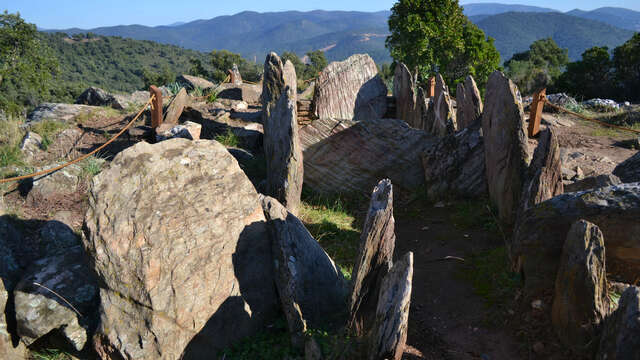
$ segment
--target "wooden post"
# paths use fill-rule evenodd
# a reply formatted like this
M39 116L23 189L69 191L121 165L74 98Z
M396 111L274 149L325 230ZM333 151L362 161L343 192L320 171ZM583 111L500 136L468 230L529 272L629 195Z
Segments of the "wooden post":
M162 93L160 89L153 85L150 85L150 92L151 96L155 95L153 102L152 100L151 121L152 127L154 130L163 123L163 116L162 112L163 110L162 97Z
M541 116L543 111L544 104L546 100L546 88L536 92L533 96L532 100L532 104L530 106L530 114L528 132L528 136L531 138L537 136L540 131Z
M435 77L431 77L428 81L427 86L427 97L430 98L434 96L435 96L435 86L436 80L435 82Z

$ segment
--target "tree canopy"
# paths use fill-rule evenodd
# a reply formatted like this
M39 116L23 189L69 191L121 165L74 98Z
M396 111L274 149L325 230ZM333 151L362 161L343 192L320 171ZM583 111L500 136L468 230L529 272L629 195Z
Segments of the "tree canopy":
M548 38L535 41L530 46L529 50L521 53L517 53L509 60L505 63L506 73L518 86L521 92L525 94L529 94L539 89L548 87L551 89L569 61L568 50L560 48L553 39Z

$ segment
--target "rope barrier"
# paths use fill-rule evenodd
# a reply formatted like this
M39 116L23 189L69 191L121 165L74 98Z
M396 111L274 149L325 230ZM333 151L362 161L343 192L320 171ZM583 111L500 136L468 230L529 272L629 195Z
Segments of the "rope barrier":
M624 131L631 132L636 134L640 134L640 131L619 126L611 124L601 121L595 119L589 118L577 113L567 109L561 107L550 102L546 98L542 100L545 104L550 106L560 111L562 111L587 121L591 121L592 122L597 123L603 126L614 128Z
M133 125L134 122L138 120L147 107L151 104L155 97L153 94L149 99L145 105L141 109L137 114L121 131L102 145L89 153L82 156L71 161L53 168L44 170L34 173L26 175L20 176L4 179L0 179L0 184L5 183L22 180L39 176L48 174L59 170L86 159L91 156L103 149L118 138L120 136L129 128Z

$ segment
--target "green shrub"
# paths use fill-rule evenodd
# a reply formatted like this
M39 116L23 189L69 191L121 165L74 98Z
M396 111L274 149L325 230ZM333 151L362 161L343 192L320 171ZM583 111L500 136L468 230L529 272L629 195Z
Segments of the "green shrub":
M214 139L219 142L223 145L227 147L238 147L238 146L240 142L238 137L233 133L231 129L227 129L226 133L217 135Z

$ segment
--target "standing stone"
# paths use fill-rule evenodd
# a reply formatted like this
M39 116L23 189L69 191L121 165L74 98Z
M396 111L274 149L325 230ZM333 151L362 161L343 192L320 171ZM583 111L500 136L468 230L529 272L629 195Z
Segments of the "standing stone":
M285 88L285 78L283 65L279 56L276 53L272 52L265 58L263 77L263 88L261 96L262 108L262 123L265 124L278 101Z
M242 77L238 68L237 64L234 63L230 72L230 83L236 85L242 85L243 83Z
M294 344L300 347L304 346L303 333L307 326L314 328L335 327L336 324L343 324L344 314L346 303L346 283L340 270L322 248L318 242L311 236L300 220L274 199L269 197L263 197L261 201L264 213L267 219L269 232L272 242L276 280L276 285Z
M429 125L429 121L428 117L429 113L429 109L432 104L432 99L427 96L427 92L422 88L418 88L416 99L415 128L427 131Z
M595 348L595 338L598 326L609 312L609 300L607 294L604 239L602 233L597 226L584 220L580 220L572 225L565 242L555 285L555 293L552 308L552 322L555 330L563 344L571 348L578 353L591 353Z
M304 174L302 150L298 134L297 113L297 106L293 89L286 87L276 106L264 124L264 150L267 167L267 179L266 194L275 198L288 208L294 215L298 214Z
M436 83L434 99L434 106L435 116L433 128L431 129L431 133L436 136L441 137L454 133L457 129L455 114L453 110L453 107L449 92L443 78L440 74L437 74L436 79Z
M318 78L314 96L315 110L315 116L320 119L329 118L341 120L367 120L384 118L387 106L386 100L387 88L380 76L375 63L369 55L363 54L356 54L341 62L333 62L324 69Z
M431 200L436 200L451 196L470 197L481 197L487 195L487 186L485 168L485 157L484 142L479 119L475 123L459 132L442 137L434 146L427 148L422 157L427 195Z
M403 354L407 336L409 311L412 287L413 265L413 253L409 252L403 256L401 260L396 263L382 281L377 307L375 324L370 339L369 360L400 360Z
M119 153L105 170L93 178L88 194L89 204L85 220L83 241L99 279L100 289L100 325L93 340L97 352L102 359L196 359L209 358L234 342L263 330L273 319L279 306L273 278L271 246L258 193L231 154L219 142L208 140L171 139L153 145L141 142Z
M395 70L393 84L393 96L395 97L396 105L396 119L405 120L412 128L420 129L421 117L419 111L419 103L417 103L416 85L410 72L406 65L402 63L398 63Z
M529 159L526 134L524 128L523 111L521 97L516 85L497 70L490 77L487 85L486 102L482 119L488 187L491 200L497 206L500 219L507 224L514 224L519 204Z
M371 327L375 319L378 298L382 280L391 268L395 242L393 207L393 193L391 181L387 179L380 182L373 191L370 204L360 240L360 246L353 272L353 277L350 301L350 327L361 335L367 333Z
M459 83L457 89L457 114L456 119L458 130L464 129L479 119L483 111L483 105L481 96L474 79L471 75L468 75L463 83Z
M599 360L638 360L640 357L640 288L635 286L629 286L621 296L617 310L605 321L604 330L601 337L600 345L596 359Z
M287 60L283 66L283 76L285 87L289 87L292 91L293 95L292 100L293 98L294 104L297 100L297 76L296 72L295 67L291 61Z
M189 97L185 88L181 88L181 89L171 102L168 107L164 119L163 124L167 124L174 125L178 124L179 119L185 107L189 102Z
M619 177L622 182L625 183L640 182L640 150L638 153L621 163L613 170L613 174Z

